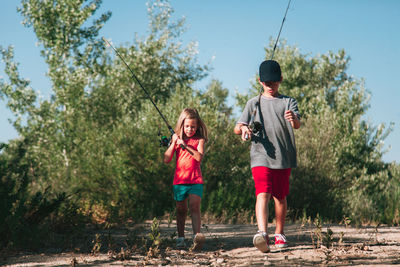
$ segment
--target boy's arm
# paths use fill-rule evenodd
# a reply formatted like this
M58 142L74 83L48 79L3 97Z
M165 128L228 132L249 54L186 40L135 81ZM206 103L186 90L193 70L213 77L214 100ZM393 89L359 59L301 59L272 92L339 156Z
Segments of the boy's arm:
M251 120L252 113L254 112L254 108L256 108L253 102L255 102L253 100L249 100L246 104L241 116L238 121L234 128L234 133L237 135L241 135L241 140L245 141L249 140L252 132L251 131L248 125L248 124Z
M301 122L295 114L294 117L294 118L291 122L292 127L295 129L299 129L301 125Z
M238 135L241 135L241 137L243 141L247 141L249 139L248 137L251 136L251 131L248 126L248 125L241 123L237 123L234 128L234 133ZM246 137L247 134L247 138Z

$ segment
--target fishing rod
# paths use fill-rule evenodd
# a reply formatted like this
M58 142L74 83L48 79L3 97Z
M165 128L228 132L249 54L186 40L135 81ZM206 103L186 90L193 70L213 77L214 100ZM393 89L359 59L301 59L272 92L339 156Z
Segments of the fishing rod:
M291 1L292 0L289 0L285 13L285 14L282 21L280 28L275 44L273 48L272 54L270 60L272 60L274 56L274 53L276 49L278 41L280 37L280 36L284 23L286 19L287 14Z
M127 63L122 56L115 48L106 38L102 37L102 39L107 45L111 47L124 64L130 72L135 81L137 82L153 105L165 123L168 129L171 134L171 138L172 140L172 135L176 134L175 133L173 129L170 125L167 120L161 112L160 110L155 103L148 92L137 77L133 71ZM167 146L169 145L170 141L171 140L164 136L162 136L160 141L160 145ZM180 145L182 149L187 149L186 145L180 144L182 145ZM187 150L189 153L193 155L192 151Z
M263 87L260 91L258 99L258 102L256 103L256 107L251 116L249 124L250 128L254 134L255 133L256 133L262 129L262 124L259 122L255 121L254 122L257 111L257 107L261 106L260 105L261 98L263 91ZM289 0L280 28L279 32L276 39L273 49L270 60L273 60L274 55L280 36L284 23L286 19L287 13L289 9L291 1L292 0ZM245 137L246 141L248 139L248 135L246 133Z

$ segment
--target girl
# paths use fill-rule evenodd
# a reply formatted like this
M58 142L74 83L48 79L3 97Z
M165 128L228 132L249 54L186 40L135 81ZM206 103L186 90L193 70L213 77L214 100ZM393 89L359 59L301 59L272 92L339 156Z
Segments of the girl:
M174 200L176 200L177 218L177 228L178 232L177 245L178 248L185 248L184 230L186 217L188 209L187 202L189 202L189 208L192 219L192 225L194 237L193 240L193 250L200 250L205 240L204 235L200 233L201 221L200 207L203 190L203 178L201 173L200 164L204 154L205 142L207 142L207 129L204 123L201 119L196 109L185 108L180 115L175 128L175 133L172 137L171 143L164 155L164 162L169 163L176 151L176 166L173 183Z

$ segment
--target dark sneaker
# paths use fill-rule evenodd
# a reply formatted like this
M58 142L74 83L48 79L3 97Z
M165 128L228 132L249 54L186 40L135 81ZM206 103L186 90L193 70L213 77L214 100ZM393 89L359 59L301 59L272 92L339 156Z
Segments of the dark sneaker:
M258 231L254 236L253 239L253 243L255 247L261 251L261 252L266 253L270 251L269 245L269 241L268 234L262 231Z
M194 236L193 241L193 246L192 250L194 251L198 251L202 249L203 245L205 242L205 238L204 234L200 233L198 233Z
M275 234L275 247L281 248L285 248L289 246L288 245L286 237L284 234Z

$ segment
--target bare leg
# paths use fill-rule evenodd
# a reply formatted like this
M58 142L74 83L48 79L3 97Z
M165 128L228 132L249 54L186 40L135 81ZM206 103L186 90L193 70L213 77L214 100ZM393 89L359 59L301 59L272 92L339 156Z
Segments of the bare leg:
M184 237L185 223L188 208L187 207L187 199L183 200L185 201L178 201L176 202L177 214L177 223L178 237Z
M268 203L271 195L268 193L260 193L257 195L255 209L257 222L258 226L258 229L267 233L268 221Z
M274 197L273 196L275 204L276 226L275 233L276 234L284 234L284 229L285 221L287 210L287 202L286 197L283 199L278 199Z
M189 194L189 207L191 215L192 220L192 224L193 232L194 235L200 232L201 226L201 209L200 211L201 198L197 195L193 194Z

